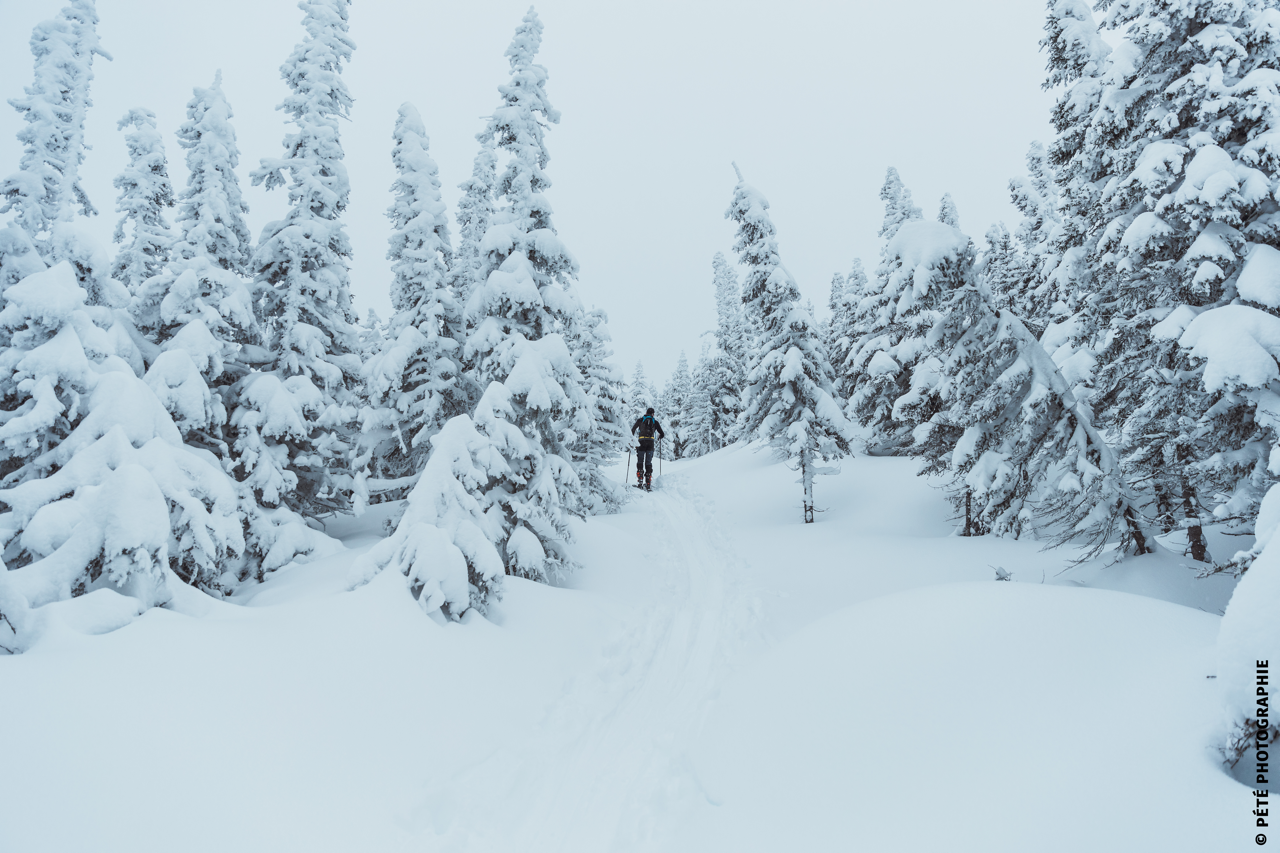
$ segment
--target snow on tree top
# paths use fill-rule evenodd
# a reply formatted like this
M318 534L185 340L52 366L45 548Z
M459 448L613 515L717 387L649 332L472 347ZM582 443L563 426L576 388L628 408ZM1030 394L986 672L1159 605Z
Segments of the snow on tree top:
M1267 245L1257 245L1251 251L1241 272L1237 284L1238 293L1243 298L1270 308L1280 308L1280 250Z
M1243 305L1227 305L1205 312L1190 323L1180 339L1181 346L1192 349L1192 354L1207 361L1203 380L1206 389L1211 392L1226 388L1262 388L1280 376L1277 360L1280 356L1280 319L1261 310Z
M942 223L922 220L904 222L888 245L888 253L901 259L903 269L912 269L923 265L930 268L938 266L945 259L957 256L963 252L969 243L969 238L956 228Z

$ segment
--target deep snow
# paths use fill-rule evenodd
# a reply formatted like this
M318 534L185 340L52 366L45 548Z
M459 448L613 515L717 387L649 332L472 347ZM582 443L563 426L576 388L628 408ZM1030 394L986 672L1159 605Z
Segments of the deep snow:
M45 608L46 633L28 654L0 659L0 851L439 851L1116 850L1241 850L1254 847L1250 793L1219 770L1213 745L1222 732L1212 650L1230 579L1199 580L1169 551L1110 568L1097 564L1064 571L1069 554L1040 551L1039 542L957 538L941 493L913 475L913 461L857 457L817 484L818 524L803 525L796 473L738 446L689 463L666 463L652 494L637 493L623 512L578 524L574 555L585 567L562 589L511 579L491 618L445 625L424 616L394 571L350 592L351 562L379 539L385 508L330 525L350 550L280 572L233 604L184 588L171 607L143 613L108 590ZM994 582L996 566L1013 573L1013 583Z

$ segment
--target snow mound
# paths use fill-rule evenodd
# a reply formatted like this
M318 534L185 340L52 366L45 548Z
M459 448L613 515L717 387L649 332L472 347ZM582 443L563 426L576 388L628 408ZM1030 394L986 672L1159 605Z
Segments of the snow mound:
M1214 767L1205 726L1215 699L1210 656L1217 617L1132 595L1017 583L977 583L936 587L883 598L838 612L785 641L726 689L694 755L695 769L708 803L692 813L677 850L751 850L1036 851L1127 850L1200 851L1216 849L1240 825L1245 792ZM1066 803L1088 820L1062 820L1061 807ZM1133 731L1134 719L1143 719L1141 736Z

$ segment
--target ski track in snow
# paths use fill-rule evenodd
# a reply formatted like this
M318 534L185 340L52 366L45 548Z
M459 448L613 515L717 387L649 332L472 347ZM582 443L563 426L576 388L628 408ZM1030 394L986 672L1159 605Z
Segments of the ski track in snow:
M661 546L661 556L647 565L662 575L656 596L635 610L604 648L597 669L572 679L563 698L552 705L532 736L513 750L501 749L438 795L452 801L454 812L447 828L440 825L440 798L422 808L432 813L446 851L511 850L514 841L522 851L620 851L662 849L661 827L669 825L670 814L702 796L684 750L696 738L722 680L740 653L756 639L759 610L734 579L737 558L716 522L712 504L692 491L679 475L667 475L660 489L637 500ZM515 810L495 820L493 803L503 802ZM464 813L456 811L459 802L470 802Z

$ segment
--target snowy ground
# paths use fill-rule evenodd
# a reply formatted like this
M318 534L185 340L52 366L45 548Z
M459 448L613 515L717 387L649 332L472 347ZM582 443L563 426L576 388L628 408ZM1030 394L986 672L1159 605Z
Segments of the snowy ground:
M668 464L654 494L639 494L622 514L592 519L578 528L581 570L565 590L512 580L492 619L443 626L423 616L393 573L348 593L348 565L377 538L378 515L334 526L351 550L318 563L282 570L240 607L185 592L172 608L136 616L127 601L104 592L53 607L44 639L30 653L0 659L0 851L590 851L971 850L992 851L1210 851L1254 848L1250 793L1219 771L1211 744L1219 733L1211 650L1230 581L1199 581L1168 552L1117 567L1064 570L1065 557L1030 542L956 538L941 495L913 475L910 460L857 458L818 484L819 522L802 525L795 474L748 449L734 448L691 463ZM993 565L1013 572L1014 583L994 583Z

